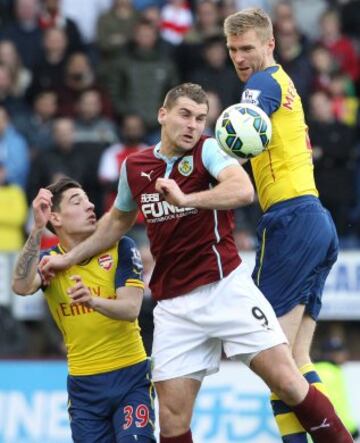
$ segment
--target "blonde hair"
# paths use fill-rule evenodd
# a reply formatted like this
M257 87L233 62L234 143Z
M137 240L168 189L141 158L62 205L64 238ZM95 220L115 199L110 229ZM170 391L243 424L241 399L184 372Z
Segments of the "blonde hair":
M270 17L265 11L260 8L246 8L227 17L224 22L224 33L226 37L233 35L240 35L250 30L254 29L260 38L264 41L273 38L273 26Z

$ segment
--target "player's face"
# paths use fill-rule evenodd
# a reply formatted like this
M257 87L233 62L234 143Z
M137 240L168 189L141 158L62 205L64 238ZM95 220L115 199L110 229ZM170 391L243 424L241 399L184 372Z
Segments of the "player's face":
M264 41L259 36L255 30L250 30L238 35L231 35L227 37L227 45L230 57L233 63L238 76L242 82L246 82L253 73L260 71L273 64L274 62L273 58L274 42L273 38Z
M64 234L74 236L87 236L94 232L96 228L96 216L94 210L94 205L88 198L86 194L82 189L76 188L70 188L64 192L60 205L60 211L56 214L58 218L59 226Z
M159 114L158 118L162 128L162 138L161 142L162 146L166 146L170 153L176 155L192 149L199 140L205 128L206 120L208 112L208 108L206 104L200 104L186 97L180 97L171 109L167 109L163 107L159 110Z

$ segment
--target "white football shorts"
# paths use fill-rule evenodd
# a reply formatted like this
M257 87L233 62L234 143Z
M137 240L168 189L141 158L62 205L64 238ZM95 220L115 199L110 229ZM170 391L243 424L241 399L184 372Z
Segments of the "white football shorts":
M249 365L252 358L261 351L288 342L271 306L264 296L253 282L247 265L243 263L225 278L217 282L199 287L187 294L173 298L159 301L154 310L154 333L152 354L153 364L153 381L160 381L180 377L188 377L202 380L203 376L219 371L223 351L228 358L238 359Z

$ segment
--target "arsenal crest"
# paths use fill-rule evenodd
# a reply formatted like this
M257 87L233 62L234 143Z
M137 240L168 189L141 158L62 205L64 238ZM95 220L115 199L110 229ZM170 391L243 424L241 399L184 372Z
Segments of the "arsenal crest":
M193 164L193 156L186 156L179 162L178 167L178 171L184 176L188 176L192 173L194 165Z
M105 270L108 271L112 268L113 264L113 259L111 255L110 254L106 254L104 255L103 255L98 258L98 262L100 266L101 267Z

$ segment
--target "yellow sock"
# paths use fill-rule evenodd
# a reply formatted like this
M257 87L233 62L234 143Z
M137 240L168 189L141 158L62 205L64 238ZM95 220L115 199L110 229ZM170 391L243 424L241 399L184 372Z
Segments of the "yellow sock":
M296 416L289 406L288 406L273 393L271 395L271 403L276 423L280 433L283 443L307 443L307 436L306 432L298 420Z
M312 385L319 391L328 397L328 393L326 388L324 384L322 382L319 376L313 363L310 363L303 366L299 369L302 374L308 382L308 383Z

